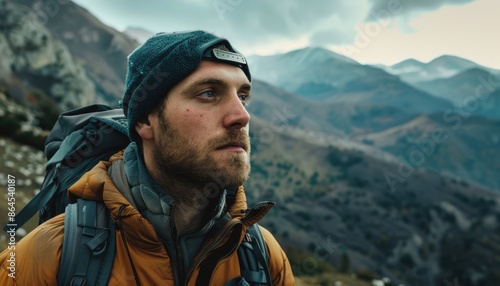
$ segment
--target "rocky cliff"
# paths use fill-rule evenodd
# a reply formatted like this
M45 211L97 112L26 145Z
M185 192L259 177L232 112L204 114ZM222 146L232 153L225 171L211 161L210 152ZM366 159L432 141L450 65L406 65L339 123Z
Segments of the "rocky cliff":
M54 99L63 110L70 109L97 101L95 86L86 74L82 66L76 63L65 45L52 37L51 33L38 21L34 12L30 8L9 2L0 1L0 18L4 19L0 23L0 54L2 55L0 63L0 80L6 89L10 89L16 79L22 79L21 84L26 91L36 88L40 89ZM26 97L26 93L22 93L16 100L22 103L29 103L30 99Z
M110 104L116 104L123 94L127 63L127 57L138 45L137 41L111 27L104 24L85 9L70 1L65 0L51 1L27 0L14 0L18 3L24 5L30 9L51 34L53 38L58 40L66 46L76 62L84 68L88 77L94 82L97 96Z

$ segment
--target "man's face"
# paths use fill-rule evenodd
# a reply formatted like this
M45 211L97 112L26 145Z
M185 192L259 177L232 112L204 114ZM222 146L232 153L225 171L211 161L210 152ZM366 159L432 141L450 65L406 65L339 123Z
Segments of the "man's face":
M250 170L250 143L248 130L250 117L245 106L248 102L250 95L250 83L244 73L240 68L227 64L209 61L202 61L199 67L190 75L178 84L168 93L163 113L157 116L157 120L152 120L154 135L152 147L154 164L159 174L166 174L188 182L204 186L215 183L222 188L239 186L247 180Z

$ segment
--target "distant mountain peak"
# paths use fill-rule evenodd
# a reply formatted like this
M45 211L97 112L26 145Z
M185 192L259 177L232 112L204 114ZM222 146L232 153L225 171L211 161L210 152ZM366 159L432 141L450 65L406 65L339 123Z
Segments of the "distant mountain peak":
M476 68L481 69L496 76L500 75L500 71L480 65L470 60L451 55L442 55L426 63L424 63L414 59L405 60L392 66L386 67L383 69L392 74L399 76L402 80L412 84L434 80L452 77L470 69Z
M300 62L306 60L310 62L322 62L330 60L338 60L343 61L347 63L354 64L359 64L359 63L347 57L334 52L328 49L321 47L307 47L295 50L285 53L284 56L291 57Z
M446 60L460 61L462 62L475 63L471 61L461 57L452 55L445 54L440 56L439 56L430 61L429 63L436 62L438 62Z
M426 64L418 60L411 58L409 59L407 59L393 65L392 67L404 66L411 65L415 65L419 66L424 65Z
M391 66L386 68L387 71L392 74L404 74L418 71L422 69L426 64L415 59L407 59Z
M460 68L464 69L465 68L474 67L478 66L478 64L474 62L457 56L447 55L443 55L434 59L427 64L427 65L431 66L435 65L440 66L444 66L452 68Z

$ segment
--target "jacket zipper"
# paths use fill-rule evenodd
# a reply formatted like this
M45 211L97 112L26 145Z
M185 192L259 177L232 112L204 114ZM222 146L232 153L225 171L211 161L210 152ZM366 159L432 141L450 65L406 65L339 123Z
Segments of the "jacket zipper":
M221 233L222 234L217 236L220 237L210 245L204 248L202 253L201 251L199 256L197 256L193 262L192 266L187 274L185 282L187 286L187 282L190 281L192 275L197 266L208 256L208 253L218 246L220 241L224 238L225 238L227 233L235 226L242 223L240 221L236 221L226 226ZM217 263L221 261L223 259L227 257L235 250L237 245L236 245L228 252L229 254L225 256L218 261Z
M174 214L175 207L172 207L171 214L171 225L172 235L174 243L176 254L176 259L177 259L176 263L172 263L172 271L174 274L174 285L186 285L189 281L188 276L184 275L184 261L180 244L180 240L177 236L177 232L175 227ZM178 266L177 267L175 272L174 265ZM169 254L170 258L172 256Z
M186 281L184 276L184 269L183 258L181 250L179 244L179 240L177 237L174 242L177 254L177 265L178 271L177 276L179 280L179 285L186 285Z
M140 281L135 267L129 251L128 245L126 240L125 233L122 222L122 213L126 206L127 205L121 205L119 209L118 216L118 227L121 233L122 240L126 250L127 255L129 259L133 272L136 284L136 285L141 286Z
M248 214L247 216L238 221L233 222L228 225L221 231L221 235L218 235L218 239L208 246L197 256L193 262L192 266L187 274L185 282L186 283L190 280L196 266L202 262L208 255L208 253L216 247L222 239L226 237L227 233L235 226L242 223L248 218ZM225 256L218 260L216 264L228 257L236 250L239 245L240 244L236 244ZM269 205L270 202L265 201L258 203L247 212L250 213L250 211L259 207L262 205ZM186 285L188 284L183 284Z
M242 224L247 218L248 220L248 215L242 219L231 223L225 226L218 236L218 239L208 246L203 249L195 258L187 274L184 278L185 278L183 285L187 286L187 284L190 280L193 273L196 268L208 255L208 253L218 246L220 242L235 225ZM231 250L217 261L216 265L231 255L237 248L240 244L235 244ZM266 201L264 202L260 202L255 205L252 209L256 209L259 205L267 205L270 203ZM178 243L176 243L177 252L179 252ZM171 216L173 219L173 210ZM251 211L249 209L248 213Z
M175 207L171 206L170 216L171 220L170 225L171 230L175 248L174 251L176 252L174 256L172 256L169 252L169 257L174 258L172 257L176 257L176 260L179 260L179 249L175 226L174 218L173 216ZM180 266L179 261L171 261L171 265L174 281L174 285L182 285L180 279L179 269L178 269ZM165 245L168 254L168 251L168 247L169 246ZM180 258L181 262L182 264L182 258L181 260Z

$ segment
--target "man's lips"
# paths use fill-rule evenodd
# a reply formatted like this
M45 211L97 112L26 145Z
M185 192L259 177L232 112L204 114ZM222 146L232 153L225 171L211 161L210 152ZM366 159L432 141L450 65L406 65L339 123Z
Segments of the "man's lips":
M225 144L222 146L217 148L217 150L231 151L242 152L246 152L247 148L248 149L245 143L241 142L232 142Z

